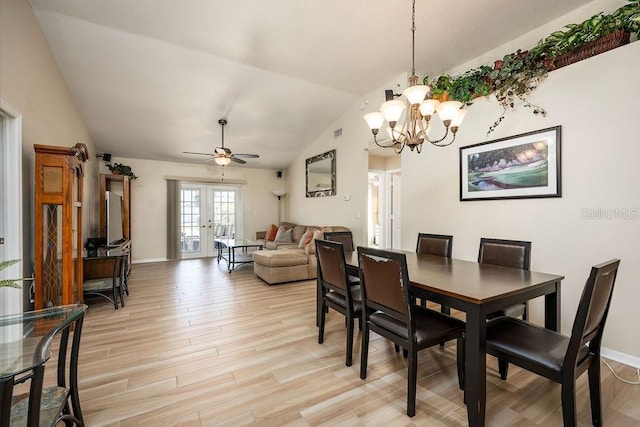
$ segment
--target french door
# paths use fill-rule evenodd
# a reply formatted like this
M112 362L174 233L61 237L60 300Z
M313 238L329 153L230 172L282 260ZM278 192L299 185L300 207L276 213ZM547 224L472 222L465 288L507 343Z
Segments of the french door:
M217 250L215 244L215 237L242 238L242 192L240 186L182 183L180 193L180 217L181 247L182 259L217 256Z

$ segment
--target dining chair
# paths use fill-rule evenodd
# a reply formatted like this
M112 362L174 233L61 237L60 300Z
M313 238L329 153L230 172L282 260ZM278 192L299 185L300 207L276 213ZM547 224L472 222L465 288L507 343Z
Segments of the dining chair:
M358 318L361 331L362 329L362 318L361 289L359 285L359 278L348 275L344 253L344 244L337 242L316 239L315 241L318 264L318 283L320 287L321 300L318 339L318 343L322 344L324 340L324 331L327 309L332 308L345 316L347 331L346 354L346 366L352 366L352 355L354 328L354 320Z
M448 258L452 258L452 244L453 236L451 235L430 234L426 233L419 233L417 238L416 253L439 256Z
M369 332L373 331L407 350L408 379L407 408L407 415L411 417L415 416L417 377L417 351L439 344L441 340L448 341L457 338L457 364L459 387L464 388L464 339L465 323L458 319L411 303L412 298L405 254L401 253L362 247L357 247L362 291L362 305L363 321L360 377L365 380L367 372Z
M324 232L324 240L339 242L343 244L344 250L349 252L354 251L355 247L353 243L353 237L351 231L338 231L334 232Z
M496 239L490 238L481 238L480 243L478 257L478 263L483 264L489 264L525 270L530 270L531 246L531 242L527 241ZM528 302L523 302L500 310L487 315L488 320L502 316L518 317L522 316L523 320L528 320Z
M506 379L508 363L512 363L525 369L561 384L561 395L564 426L576 426L576 379L587 370L590 396L592 421L593 425L602 425L602 416L600 382L600 351L603 332L609 309L613 290L620 260L612 260L593 267L583 290L573 325L571 336L565 336L551 330L540 327L519 319L508 317L501 317L488 322L486 352L506 362L500 369L501 379Z
M452 256L452 246L453 236L451 235L430 234L426 233L419 233L417 238L416 249L416 253L430 255L445 257L450 259ZM450 308L444 305L441 305L441 312L443 313L450 314ZM421 305L426 307L426 300L421 299Z

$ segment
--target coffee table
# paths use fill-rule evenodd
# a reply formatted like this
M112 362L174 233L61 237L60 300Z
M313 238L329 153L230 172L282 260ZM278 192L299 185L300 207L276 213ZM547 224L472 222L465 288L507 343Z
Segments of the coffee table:
M260 243L245 239L223 238L214 238L215 245L218 251L217 256L218 264L222 258L227 262L228 271L231 272L235 269L237 264L245 264L252 263L253 261L252 253L247 250L251 248L256 249L262 249L264 246ZM225 257L225 249L227 249Z

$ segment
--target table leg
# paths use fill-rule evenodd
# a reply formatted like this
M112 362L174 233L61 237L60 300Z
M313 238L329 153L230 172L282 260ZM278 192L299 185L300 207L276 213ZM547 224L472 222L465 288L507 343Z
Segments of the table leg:
M5 377L0 379L0 427L8 427L10 422L10 417L12 398L14 379L13 377Z
M228 271L229 273L233 271L235 264L235 247L229 247L228 250Z
M474 305L466 313L466 330L465 387L465 398L468 414L468 424L473 427L478 426L484 426L485 421L486 399L486 317L478 306Z
M555 283L556 292L545 295L545 328L560 332L561 326L561 304L560 285L559 281Z

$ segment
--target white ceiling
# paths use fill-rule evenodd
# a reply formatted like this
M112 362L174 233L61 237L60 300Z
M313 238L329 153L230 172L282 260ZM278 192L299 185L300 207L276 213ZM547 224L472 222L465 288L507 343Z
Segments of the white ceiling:
M225 144L236 153L257 153L261 158L247 160L247 167L284 169L358 98L411 68L411 0L30 0L53 52L97 149L119 157L202 163L201 156L183 155L182 151L210 152L221 143L218 119L227 116L229 123L225 129ZM416 71L434 74L452 68L589 2L584 0L492 0L472 1L418 0L416 7Z

